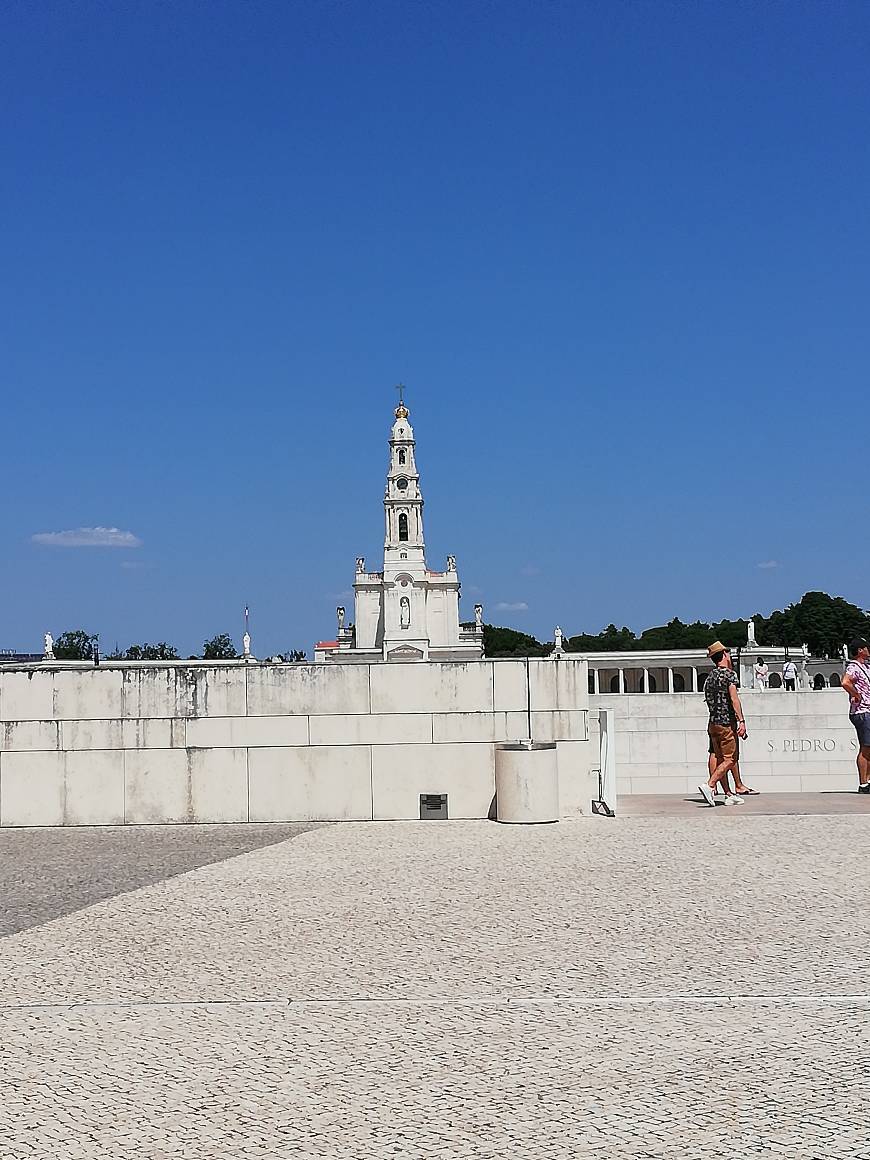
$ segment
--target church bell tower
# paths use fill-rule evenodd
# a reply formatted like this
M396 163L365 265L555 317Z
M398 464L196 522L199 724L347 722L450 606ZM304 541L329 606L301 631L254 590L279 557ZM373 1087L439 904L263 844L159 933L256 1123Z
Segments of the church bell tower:
M423 530L423 502L415 459L415 442L407 408L401 399L396 410L389 443L390 457L384 500L385 517L384 578L402 571L421 577L425 574L425 550Z
M320 642L315 649L315 659L339 663L370 663L380 661L467 661L481 658L483 650L482 607L475 606L475 626L461 626L459 619L460 584L454 555L448 556L444 572L427 569L423 525L423 500L415 455L415 439L404 400L404 387L400 385L389 441L389 460L384 497L384 555L382 572L367 571L364 557L358 556L354 581L354 625L344 627L345 608L337 608L338 628L337 640Z

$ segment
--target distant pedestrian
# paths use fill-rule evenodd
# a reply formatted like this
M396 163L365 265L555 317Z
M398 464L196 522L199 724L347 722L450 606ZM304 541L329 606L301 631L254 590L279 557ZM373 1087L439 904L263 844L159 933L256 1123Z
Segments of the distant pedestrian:
M764 657L759 657L753 669L755 689L759 691L766 691L769 677L769 667L765 662Z
M728 780L728 774L734 770L739 756L739 739L746 737L745 720L737 690L738 679L734 672L729 649L717 640L707 650L714 668L704 684L704 694L709 713L708 732L716 761L715 767L710 771L707 783L698 787L702 796L709 806L715 805L714 791L720 786L725 794L725 805L741 804L742 796L732 792Z
M841 682L841 686L850 696L849 717L856 731L859 748L856 761L859 781L858 793L870 794L870 646L865 638L857 638L849 644L850 659L846 666L846 670Z
M784 689L787 691L796 691L796 683L798 670L794 661L787 659L783 666L782 674Z

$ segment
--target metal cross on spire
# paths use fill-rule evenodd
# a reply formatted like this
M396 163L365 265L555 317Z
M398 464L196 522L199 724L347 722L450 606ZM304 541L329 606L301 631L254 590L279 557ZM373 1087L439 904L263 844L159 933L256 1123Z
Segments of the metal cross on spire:
M404 405L403 397L403 393L406 388L403 383L397 384L395 389L399 392L399 396L400 406Z

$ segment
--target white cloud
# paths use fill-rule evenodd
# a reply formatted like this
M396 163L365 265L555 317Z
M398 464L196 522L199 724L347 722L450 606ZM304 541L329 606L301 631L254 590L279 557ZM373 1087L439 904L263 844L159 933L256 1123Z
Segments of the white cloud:
M472 584L463 585L463 591L465 595L482 595L484 590L479 586Z
M142 546L142 541L131 532L112 527L83 527L66 531L36 533L31 538L32 542L42 545L66 548L100 547L105 548L137 548Z
M764 570L774 569L780 567L779 561L773 560L766 560L768 561L759 562L757 565L758 568Z
M333 593L327 593L325 598L331 601L336 600L336 601L349 600L355 595L352 589L347 589L345 590Z
M495 611L514 612L528 611L528 604L522 600L517 602L499 602L494 606Z

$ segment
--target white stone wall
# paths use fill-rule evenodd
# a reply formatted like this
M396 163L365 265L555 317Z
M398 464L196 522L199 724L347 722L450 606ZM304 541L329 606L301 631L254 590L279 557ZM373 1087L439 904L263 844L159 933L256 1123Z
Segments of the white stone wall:
M494 794L494 744L529 737L557 741L563 817L586 812L593 794L587 720L587 673L585 661L499 660L463 663L327 665L106 665L100 668L35 666L20 670L0 670L0 826L418 818L420 793L447 793L451 818L487 817Z
M848 699L842 690L832 689L815 692L740 691L750 737L741 746L740 772L747 785L768 792L832 791L853 790L857 784L855 732L848 720ZM702 694L637 694L631 695L592 695L590 699L593 740L597 743L596 711L599 707L615 709L619 793L625 794L652 793L694 793L706 769L708 747L706 706Z

